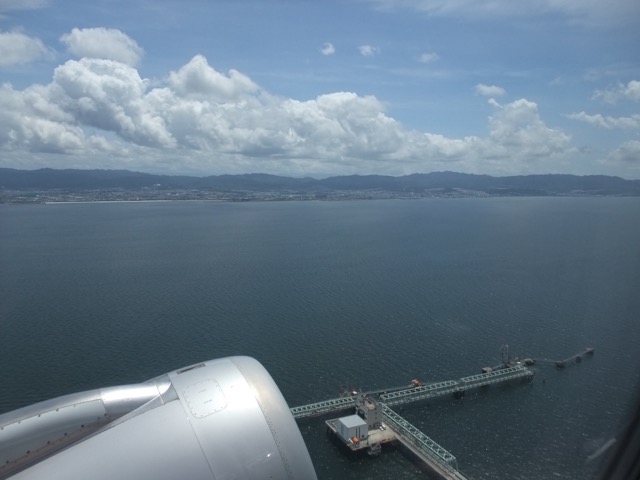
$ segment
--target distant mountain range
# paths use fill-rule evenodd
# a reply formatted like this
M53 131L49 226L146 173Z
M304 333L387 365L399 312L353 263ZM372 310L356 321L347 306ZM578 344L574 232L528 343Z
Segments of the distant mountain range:
M418 194L433 192L481 193L487 195L519 196L572 195L640 195L640 180L626 180L618 177L599 175L580 176L563 174L554 174L499 177L449 172L440 172L402 176L360 175L338 176L318 180L310 177L298 178L261 174L224 175L203 177L156 175L124 170L61 170L55 169L21 170L0 168L0 191L90 190L113 189L135 190L151 188L165 190L183 190L187 189L226 192L282 192L287 191L321 193L340 191L383 191L395 193L410 192Z

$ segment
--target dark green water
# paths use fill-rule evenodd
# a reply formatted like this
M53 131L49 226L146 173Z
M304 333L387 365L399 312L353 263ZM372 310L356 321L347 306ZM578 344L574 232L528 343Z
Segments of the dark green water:
M0 412L77 390L137 382L201 360L236 354L252 355L267 367L291 406L336 397L340 385L370 389L406 384L414 377L436 381L471 375L500 361L500 345L508 343L514 355L556 359L566 357L588 346L596 347L594 357L560 371L539 362L533 387L518 384L491 387L468 396L462 404L443 399L401 409L400 413L456 456L461 470L473 479L580 479L592 475L599 463L585 458L616 433L635 398L640 360L640 198L515 198L402 201L275 203L145 203L0 206L0 364L3 369ZM325 438L323 422L314 418L300 423L320 478L426 478L402 453L390 451L377 458L351 459Z

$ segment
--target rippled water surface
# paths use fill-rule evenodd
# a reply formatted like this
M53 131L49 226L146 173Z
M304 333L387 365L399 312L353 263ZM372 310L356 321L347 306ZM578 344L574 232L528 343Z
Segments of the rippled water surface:
M640 313L640 199L631 198L507 198L404 201L247 203L145 203L0 206L0 363L3 369L0 412L77 390L141 381L201 360L236 354L252 355L267 367L292 407L336 396L341 386L371 389L405 384L415 377L432 381L461 378L500 362L500 345L509 344L514 355L561 359L592 345L597 354L561 371L539 361L533 386L517 383L486 388L468 395L462 403L445 398L397 410L457 457L460 469L472 479L582 479L592 474L600 461L586 459L617 432L633 400L638 378ZM350 458L326 438L323 421L314 419L299 422L320 478L425 478L424 474L398 451L388 451L378 458Z

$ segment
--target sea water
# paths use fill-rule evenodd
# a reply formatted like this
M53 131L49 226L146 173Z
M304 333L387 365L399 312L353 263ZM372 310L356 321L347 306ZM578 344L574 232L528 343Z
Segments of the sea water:
M202 360L240 354L253 356L267 367L291 407L336 397L341 387L367 390L408 384L411 380L440 381L471 375L501 362L501 345L509 344L511 356L538 358L533 384L517 382L470 391L462 402L449 397L400 407L395 410L457 457L460 469L471 479L580 479L594 475L602 458L587 459L618 433L636 399L640 354L637 347L640 327L640 198L553 198L490 198L324 202L261 202L241 203L187 202L0 205L0 365L3 369L0 412L67 393L104 386L135 383ZM425 478L425 474L399 451L390 449L377 458L349 456L326 437L323 419L306 419L298 422L320 478ZM595 355L561 370L544 361L567 357L587 347L595 348Z

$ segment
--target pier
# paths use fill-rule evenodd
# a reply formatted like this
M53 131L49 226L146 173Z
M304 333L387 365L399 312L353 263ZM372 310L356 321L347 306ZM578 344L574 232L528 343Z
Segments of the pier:
M594 349L589 347L582 351L571 356L561 360L557 360L545 358L538 359L537 361L547 363L553 364L559 369L563 368L572 362L580 363L585 356L592 356L594 353Z
M576 363L580 363L585 355L593 355L594 351L593 348L586 348L584 351L571 356L563 360L556 361L555 364L557 368L563 368L569 363L573 361Z
M328 428L341 439L350 450L357 451L364 450L371 454L378 454L383 444L394 442L399 444L431 472L439 478L449 480L467 480L459 470L456 458L449 452L394 411L390 407L449 395L463 397L466 391L471 389L521 378L531 379L534 373L523 365L514 365L497 370L461 378L423 385L377 390L356 395L336 398L291 408L291 412L296 419L335 413L355 408L363 419L358 426L364 428L366 424L366 434L352 437L353 433L342 434L351 424L348 417L331 419L326 421Z
M516 366L479 374L455 380L446 381L397 391L380 395L380 399L388 406L394 406L404 404L415 401L424 400L444 395L452 394L458 396L463 396L466 391L471 389L525 377L531 378L534 375L532 371L522 365L516 365Z
M378 395L379 400L389 406L395 406L417 401L429 399L445 395L463 395L467 390L483 386L507 381L520 378L533 376L533 372L523 365L514 366L462 378L458 380L449 380L415 387L411 386L400 389L378 390L371 392L365 392L365 395L373 396ZM295 419L313 416L317 416L346 410L355 407L356 396L340 397L306 405L290 408Z
M450 395L456 398L463 398L468 390L520 379L532 381L534 373L527 367L534 364L535 360L528 358L522 361L512 361L508 354L508 347L503 346L503 364L490 368L483 368L483 373L460 378L456 380L447 380L423 385L414 380L409 386L383 389L349 395L291 408L291 412L295 419L332 414L351 410L356 412L349 416L326 420L327 427L348 449L354 452L365 451L371 455L379 455L383 445L393 443L400 446L437 478L445 480L468 480L459 470L456 457L394 411L391 407ZM552 362L559 368L572 361L579 363L584 355L593 355L594 349L588 348L561 361L542 360Z
M384 419L387 424L396 434L396 438L398 442L433 473L443 479L450 480L466 480L466 478L458 469L457 459L450 453L402 417L388 407L383 406Z

